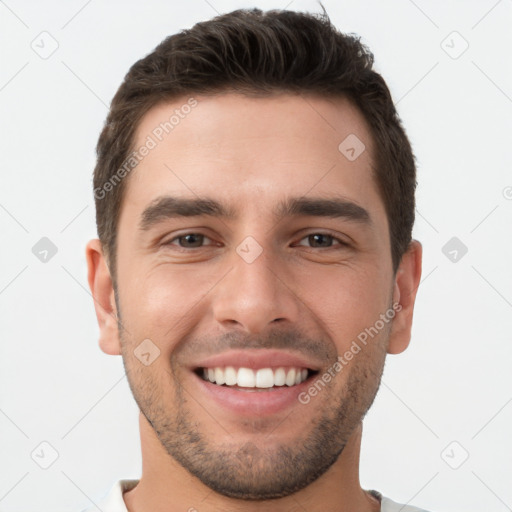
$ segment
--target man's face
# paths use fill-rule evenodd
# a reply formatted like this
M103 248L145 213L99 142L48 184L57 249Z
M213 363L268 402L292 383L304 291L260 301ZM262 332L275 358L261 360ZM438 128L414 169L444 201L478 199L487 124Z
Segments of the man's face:
M370 406L377 392L390 336L391 322L385 324L338 372L332 367L350 349L354 340L392 308L394 287L387 216L371 172L374 152L371 136L360 112L347 101L285 95L259 98L225 94L215 97L196 97L198 103L149 153L129 176L118 226L117 265L121 349L131 389L140 408L169 454L210 488L229 496L248 499L266 499L286 496L308 485L331 467ZM157 127L185 103L185 99L151 109L139 124L135 148L142 146ZM215 201L233 216L201 215L171 215L172 200L166 198ZM203 380L203 368L233 367L236 377L249 379L236 388ZM291 368L309 369L306 382L261 388L250 387L252 375L264 386L283 378L279 366L290 380ZM306 404L305 394L331 368L331 377ZM338 149L346 137L354 145L353 133L366 147L354 161L361 146ZM339 215L325 215L325 208L336 201ZM279 216L292 201L301 201L296 209ZM330 200L313 207L308 202Z

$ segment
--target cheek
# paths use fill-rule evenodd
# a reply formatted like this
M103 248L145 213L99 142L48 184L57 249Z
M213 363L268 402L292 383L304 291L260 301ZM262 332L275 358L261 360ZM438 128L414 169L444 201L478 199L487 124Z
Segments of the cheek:
M186 270L178 268L172 268L168 265L158 265L147 272L136 276L134 272L131 279L124 277L124 285L121 292L121 306L123 318L127 328L137 338L151 338L163 350L170 350L169 344L178 339L187 332L187 323L193 320L205 302L201 300L216 282L209 276L198 276L196 272Z
M391 294L391 289L378 272L363 272L359 269L345 267L336 269L331 267L313 274L298 276L295 281L299 296L307 306L316 319L321 322L321 326L336 344L339 352L346 349L359 334L372 326L388 308Z

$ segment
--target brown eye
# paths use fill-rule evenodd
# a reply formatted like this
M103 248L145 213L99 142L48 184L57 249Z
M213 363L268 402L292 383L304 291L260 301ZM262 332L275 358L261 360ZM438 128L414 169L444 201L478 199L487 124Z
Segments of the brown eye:
M209 238L202 234L198 233L186 233L188 234L181 235L172 239L163 245L177 245L182 248L198 248L202 247L205 239L210 240ZM173 243L177 240L178 244Z
M332 246L333 238L331 235L319 234L312 234L314 235L309 235L308 238L309 243L313 246L320 247L328 247Z
M309 247L316 248L330 248L337 245L343 247L348 245L344 241L329 234L325 233L314 233L309 235L308 235L301 240L308 240ZM334 240L338 243L333 244ZM299 243L299 245L305 245L300 243Z

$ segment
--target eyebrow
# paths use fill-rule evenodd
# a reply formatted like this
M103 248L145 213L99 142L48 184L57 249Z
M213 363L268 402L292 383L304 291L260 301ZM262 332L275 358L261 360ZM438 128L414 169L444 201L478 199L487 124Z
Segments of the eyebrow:
M161 196L152 201L143 211L139 225L140 231L147 231L157 224L165 220L173 218L203 216L215 217L228 220L233 220L237 218L236 211L211 198L182 198L170 196ZM319 198L291 197L279 203L273 212L274 217L279 220L286 217L299 216L306 216L336 218L342 218L368 225L372 224L368 211L360 206L348 200L339 198Z

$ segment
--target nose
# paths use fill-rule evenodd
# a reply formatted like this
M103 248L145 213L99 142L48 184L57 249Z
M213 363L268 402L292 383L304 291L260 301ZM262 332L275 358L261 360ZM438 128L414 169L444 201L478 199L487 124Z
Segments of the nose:
M214 318L222 327L231 329L235 326L249 333L258 333L264 330L269 323L286 322L296 323L299 318L300 310L300 300L293 289L293 284L290 272L265 249L254 261L246 260L236 252L231 260L232 268L217 286L213 307Z

